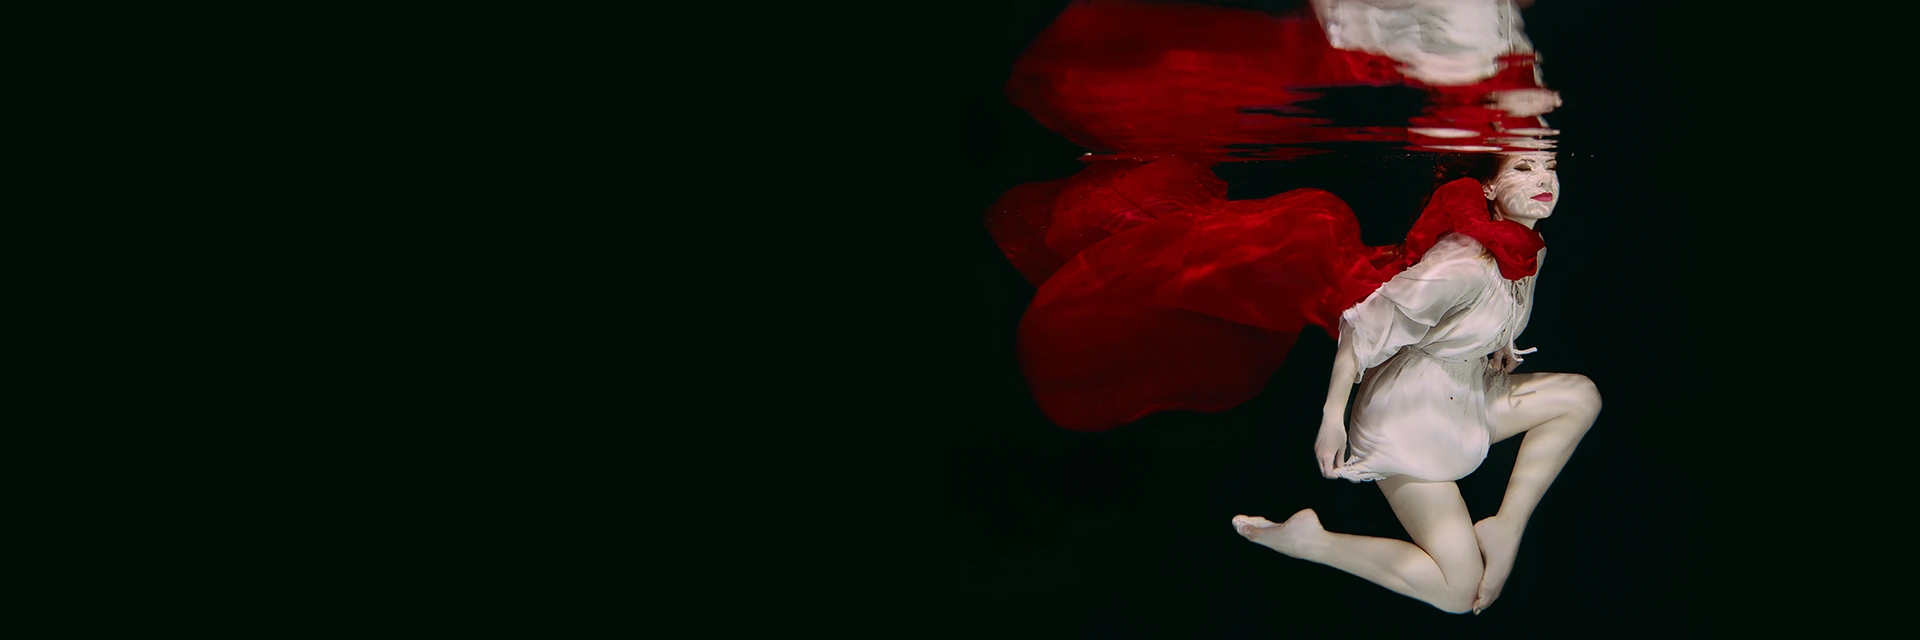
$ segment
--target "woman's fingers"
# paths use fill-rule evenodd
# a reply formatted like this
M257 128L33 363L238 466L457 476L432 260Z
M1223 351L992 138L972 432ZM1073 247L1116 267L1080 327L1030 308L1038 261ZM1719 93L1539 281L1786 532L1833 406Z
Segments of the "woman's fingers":
M1510 373L1516 369L1521 360L1515 356L1508 352L1502 351L1489 358L1489 368L1504 373Z

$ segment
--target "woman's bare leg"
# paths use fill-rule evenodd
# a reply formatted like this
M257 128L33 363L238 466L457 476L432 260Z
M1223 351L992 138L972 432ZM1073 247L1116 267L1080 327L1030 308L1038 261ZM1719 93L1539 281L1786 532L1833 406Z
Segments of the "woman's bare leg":
M1587 377L1576 374L1526 374L1513 376L1508 398L1495 399L1489 417L1495 443L1525 432L1512 474L1497 514L1473 525L1486 563L1484 579L1472 607L1476 614L1495 601L1512 569L1522 536L1531 514L1598 415L1602 404L1596 387Z
M1467 507L1453 482L1423 482L1396 475L1378 483L1415 543L1392 539L1325 532L1312 509L1301 510L1279 525L1258 517L1235 516L1235 527L1244 537L1292 557L1328 565L1455 614L1469 611L1482 579L1483 563Z

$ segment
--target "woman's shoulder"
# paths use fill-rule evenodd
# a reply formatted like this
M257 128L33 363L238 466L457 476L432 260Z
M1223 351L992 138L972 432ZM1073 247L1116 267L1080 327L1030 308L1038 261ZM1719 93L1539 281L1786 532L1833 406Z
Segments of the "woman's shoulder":
M1451 233L1444 236L1413 265L1393 278L1393 282L1387 288L1400 293L1389 295L1397 300L1405 297L1408 290L1426 291L1430 295L1448 291L1443 297L1450 300L1469 295L1473 291L1481 290L1500 276L1490 256L1477 241L1461 234Z
M1458 271L1462 270L1476 272L1496 269L1490 254L1480 242L1465 234L1453 232L1444 235L1421 258L1420 263L1432 265L1430 268Z

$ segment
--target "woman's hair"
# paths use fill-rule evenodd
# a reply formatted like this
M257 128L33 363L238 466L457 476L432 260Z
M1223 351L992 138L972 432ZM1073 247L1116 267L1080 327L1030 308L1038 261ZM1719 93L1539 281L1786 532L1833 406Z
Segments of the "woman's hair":
M1463 177L1472 178L1484 184L1497 177L1506 159L1505 155L1494 153L1458 153L1439 156L1436 160L1434 188Z
M1434 165L1434 182L1418 208L1413 211L1409 224L1417 220L1430 202L1433 193L1440 187L1459 178L1472 178L1485 184L1497 177L1507 158L1505 154L1493 153L1450 153L1437 156ZM1492 213L1493 207L1489 206L1490 215L1497 215Z

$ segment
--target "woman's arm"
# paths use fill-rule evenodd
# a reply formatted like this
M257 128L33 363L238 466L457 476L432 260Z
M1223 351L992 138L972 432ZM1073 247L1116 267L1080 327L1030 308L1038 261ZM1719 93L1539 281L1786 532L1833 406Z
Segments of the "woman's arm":
M1347 446L1346 411L1353 387L1366 369L1383 364L1404 346L1419 344L1442 319L1463 305L1471 303L1486 286L1491 265L1480 259L1481 249L1469 239L1447 235L1419 262L1390 279L1366 299L1341 313L1338 345L1319 432L1315 444L1315 453L1323 477L1335 478L1340 469L1355 461L1343 458Z
M1359 373L1350 328L1343 322L1326 400L1323 406L1323 416L1314 451L1323 477L1334 478L1336 469L1343 464L1342 455L1346 447L1346 427L1345 414L1351 392Z

